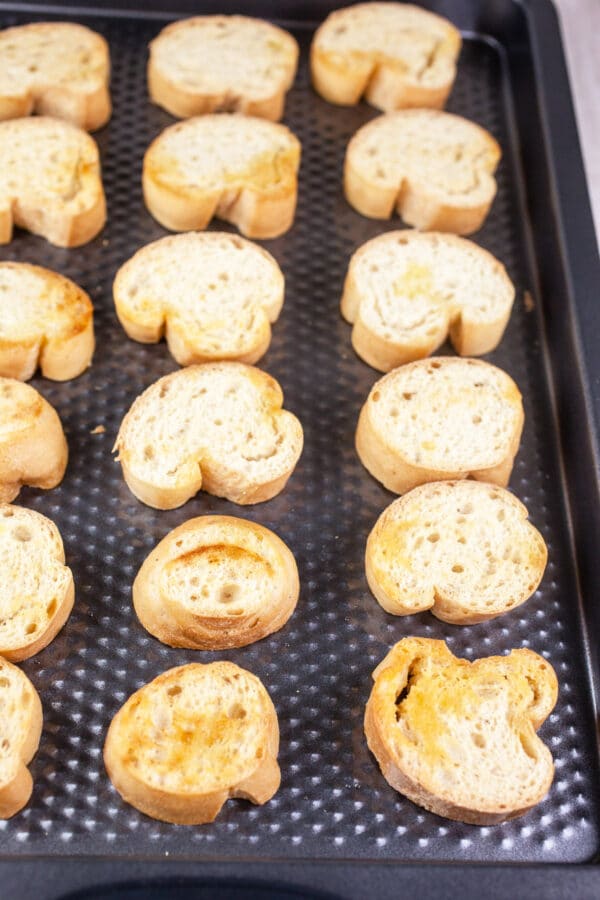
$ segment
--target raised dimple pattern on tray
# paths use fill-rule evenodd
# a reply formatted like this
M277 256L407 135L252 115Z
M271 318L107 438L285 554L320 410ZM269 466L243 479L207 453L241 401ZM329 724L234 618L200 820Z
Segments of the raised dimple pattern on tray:
M31 767L36 784L30 806L10 822L0 822L0 845L2 854L136 854L203 857L338 857L406 860L571 861L591 858L598 845L598 773L595 761L587 685L579 637L575 585L567 543L550 413L545 388L536 312L526 312L522 291L532 288L527 275L499 63L495 50L482 42L466 41L449 109L478 121L496 135L506 152L498 174L499 192L487 224L474 238L502 259L517 287L515 310L502 346L489 359L507 369L523 391L527 423L511 484L549 543L550 561L542 586L525 606L488 624L456 629L424 614L408 618L389 617L370 596L364 576L363 550L369 529L392 498L359 464L352 444L359 408L378 374L358 360L350 346L350 329L339 316L338 305L348 259L360 242L400 225L364 220L346 204L340 185L346 141L375 112L365 106L346 110L327 105L308 89L307 62L308 30L298 31L304 53L296 86L288 96L286 120L303 142L297 222L288 235L267 244L287 275L286 304L262 366L282 382L288 407L302 419L307 447L285 491L269 503L243 510L203 493L175 512L159 512L140 505L126 488L110 452L122 415L140 390L176 367L165 346L146 346L128 341L114 317L110 286L117 267L139 247L165 233L144 210L140 182L142 156L150 140L173 120L146 101L144 47L160 28L160 22L87 20L107 36L112 50L114 117L99 135L109 213L107 229L87 247L65 252L20 231L0 256L54 267L86 288L95 302L97 347L92 370L64 386L36 378L34 384L60 411L72 453L64 484L50 493L23 491L19 501L50 516L59 524L76 582L76 605L67 627L49 647L23 666L43 698L45 725L40 751ZM452 652L472 658L527 645L551 659L561 684L559 704L541 732L556 758L556 778L548 799L526 817L495 828L479 828L448 822L419 809L387 786L365 744L361 723L372 670L395 640L408 634L447 638ZM256 672L270 692L280 717L282 788L264 808L237 801L227 804L214 825L179 828L152 821L122 803L108 781L100 758L104 736L111 718L130 693L167 668L192 660L210 661L219 655ZM251 647L217 654L170 650L148 636L137 622L130 604L131 581L147 553L171 528L193 516L210 512L242 514L275 530L290 545L298 561L302 585L299 608L283 630ZM90 433L101 424L105 434Z

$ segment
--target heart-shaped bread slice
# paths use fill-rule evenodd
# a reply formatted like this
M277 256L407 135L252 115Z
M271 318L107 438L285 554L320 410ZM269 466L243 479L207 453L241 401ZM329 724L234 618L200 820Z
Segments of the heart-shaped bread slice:
M33 785L32 778L27 766L37 751L41 734L43 717L41 703L37 692L25 674L17 667L0 657L0 819L7 819L19 812L28 802L32 792Z
M235 235L214 232L169 236L144 247L121 267L114 282L113 293L118 317L129 337L142 342L158 342L165 333L170 352L181 366L225 359L254 363L267 351L271 338L271 323L278 318L284 300L284 277L275 259L261 247Z
M267 691L256 676L230 662L220 661L207 664L190 664L167 671L133 694L115 716L108 731L104 751L105 764L111 781L124 800L150 817L177 824L201 824L213 821L228 798L238 797L261 805L271 799L281 783L278 762L279 734L277 715Z
M220 362L188 367L161 378L136 399L123 421L115 445L127 485L142 502L159 509L168 509L180 506L202 489L240 504L252 504L270 499L282 490L295 467L303 446L302 427L296 417L282 408L283 394L277 381L257 368L234 362Z
M490 619L515 608L525 602L537 588L543 575L547 559L547 548L541 535L527 519L527 509L513 494L497 486L469 480L428 483L416 488L395 501L382 513L368 538L365 559L367 579L371 590L382 607L393 615L408 615L429 609L438 618L453 624L472 624Z
M506 656L492 656L471 662L454 657L443 641L411 637L398 641L373 673L374 685L367 704L364 723L367 742L389 784L417 804L441 816L471 824L492 825L524 814L544 798L552 783L554 768L551 753L536 733L555 706L558 690L557 678L549 662L527 648L514 650Z
M467 119L441 111L414 109L385 114L371 121L358 130L349 143L345 159L344 185L347 201L362 215L377 219L389 219L395 209L405 222L422 230L469 234L479 229L484 222L496 193L494 174L501 156L499 145L487 131Z
M169 127L152 142L144 157L143 174L144 198L149 211L160 224L173 231L204 230L214 216L236 225L243 234L251 238L274 238L291 228L295 213L297 194L297 173L300 161L300 142L285 126L262 119L238 114L197 116Z

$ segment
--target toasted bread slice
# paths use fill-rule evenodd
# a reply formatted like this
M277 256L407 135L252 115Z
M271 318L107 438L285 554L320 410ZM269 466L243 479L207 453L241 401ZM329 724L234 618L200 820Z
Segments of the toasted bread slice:
M286 94L295 79L299 52L297 42L289 33L265 21L238 15L196 16L175 22L165 27L151 43L148 67L148 86L151 100L177 117L184 118L220 111L232 111L276 121L282 118Z
M397 643L373 672L374 685L366 707L365 730L368 744L389 784L417 804L441 816L471 824L492 825L524 814L544 798L552 783L554 768L551 753L535 733L555 707L558 689L556 676L550 664L529 649L512 650L509 655L483 658L472 662L454 657L443 641L410 637Z
M493 176L501 156L499 145L489 133L476 124L458 116L439 111L418 109L389 113L376 118L358 130L348 145L344 170L344 187L347 200L362 215L377 219L389 219L395 209L407 224L426 230L469 234L479 229L486 217L496 193L496 183Z
M178 123L164 130L151 144L144 157L143 174L144 198L149 211L160 224L173 231L204 230L214 216L236 225L243 234L251 238L274 238L286 232L293 224L297 195L297 173L300 161L300 142L285 126L257 118L233 114L202 116Z
M103 228L106 217L105 199L101 178L98 148L94 140L84 131L63 121L46 117L32 117L0 122L0 245L12 241L13 223L43 237L51 243L61 247L73 247L87 243Z
M31 378L39 365L45 377L60 381L71 379L82 373L90 364L94 348L93 307L89 296L74 282L48 269L23 263L5 262L0 264L0 375L23 380Z
M33 786L31 775L27 767L38 748L41 734L43 717L39 695L26 675L17 667L0 657L0 820L12 817L26 805L31 795Z
M59 531L53 522L37 512L4 504L0 509L0 555L4 575L0 589L0 655L13 662L19 662L36 654L51 642L66 622L74 603L74 586L72 572L65 564L64 548Z
M492 351L500 342L511 312L515 291L504 267L489 253L468 240L451 235L403 230L380 235L361 246L351 258L345 282L341 306L342 315L353 325L352 342L357 354L376 369L386 372L408 362L428 356L438 348L448 336L459 355L476 356Z
M234 362L221 362L189 367L161 378L136 399L123 421L115 445L127 485L139 500L155 508L168 509L180 506L202 489L240 504L252 504L270 499L283 489L299 458L303 443L302 427L296 417L282 408L283 394L276 380L257 368Z
M102 36L82 25L64 22L34 23L0 30L0 119L5 120L27 116L33 112L65 120L80 128L93 131L106 123L111 116L111 102L108 87L110 72L109 46Z
M464 479L468 477L506 487L520 442L524 419L521 395L515 383L504 371L482 361L449 357L439 357L411 363L394 370L375 383L360 414L356 437L356 446L360 459L369 472L390 490L402 494L421 484L433 481Z
M411 4L391 2L366 2L332 12L315 34L311 49L311 71L313 84L317 92L328 101L340 105L356 105L364 95L368 103L386 112L409 107L443 108L456 76L456 63L461 47L461 33L447 20Z
M220 650L248 645L282 628L294 611L299 596L299 583L297 567L292 553L280 538L267 528L249 521L229 516L205 516L189 520L169 533L148 556L134 581L133 600L135 610L142 624L150 633L169 646L203 650Z
M129 337L142 342L157 343L165 333L170 352L181 366L225 359L254 363L267 351L271 338L271 323L277 320L284 300L284 277L275 259L262 248L237 236L224 233L208 232L183 234L164 238L142 248L118 271L113 288L114 300L118 317Z
M280 783L280 771L277 761L279 734L277 715L269 695L258 678L230 662L220 661L206 665L190 664L169 670L133 694L115 716L108 731L104 751L104 760L111 781L124 800L150 817L177 824L202 824L213 821L228 798L238 797L263 805L276 793Z
M449 623L466 625L488 620L511 610L525 602L539 586L547 561L547 547L541 535L527 520L528 510L515 496L498 486L466 480L454 482L436 482L420 486L395 501L382 513L368 538L365 561L369 587L382 607L390 614L406 615L429 610L438 618Z
M22 485L46 489L54 488L62 481L68 460L68 447L59 417L54 408L32 387L16 380L0 377L0 504L9 503L17 496Z

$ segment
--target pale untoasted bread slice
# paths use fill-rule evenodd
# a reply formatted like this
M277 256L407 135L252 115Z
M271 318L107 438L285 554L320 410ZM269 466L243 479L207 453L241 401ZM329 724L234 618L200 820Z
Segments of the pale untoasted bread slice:
M110 61L108 45L101 35L79 24L63 22L35 23L0 30L0 119L5 120L26 116L33 112L66 120L83 129L94 130L105 124L111 116L111 104L109 91Z
M278 318L284 300L284 277L275 259L262 248L237 236L219 232L205 232L166 237L142 248L118 271L113 288L113 293L118 317L129 337L142 342L157 342L165 334L170 351L181 366L226 358L253 364L267 351L271 338L271 323Z
M461 117L440 111L419 109L390 113L378 117L359 129L348 145L344 170L344 187L347 200L361 214L374 219L389 219L395 209L407 224L426 230L469 234L479 229L486 217L496 193L496 183L493 176L501 156L500 148L494 138L481 127Z
M113 719L106 738L104 760L110 779L124 800L150 817L178 824L201 824L213 821L228 798L245 798L256 804L264 804L275 794L281 782L278 762L279 734L277 715L267 691L257 677L230 662L221 661L206 665L190 664L169 670L133 694Z
M148 86L151 99L174 115L183 118L219 111L232 111L277 121L282 117L286 94L293 82L296 73L299 51L297 43L289 33L265 21L238 15L215 15L189 18L167 25L151 43L148 70Z
M291 227L295 213L297 194L297 173L300 161L300 142L285 126L254 117L232 114L228 115L208 115L190 119L167 128L152 142L144 157L143 184L145 202L151 214L165 227L174 231L204 230L214 216L236 225L243 234L251 238L270 238L279 236Z
M447 20L411 4L388 2L366 2L332 12L317 31L311 47L311 70L313 84L318 93L330 102L342 105L356 105L364 95L368 103L386 112L409 107L443 108L456 76L456 62L461 46L460 32Z
M41 703L37 692L28 678L20 669L0 657L0 819L7 819L14 815L26 805L31 795L33 786L32 778L27 766L37 751L41 734L43 717Z
M54 408L32 387L16 380L0 377L0 504L11 502L18 494L22 485L47 489L53 488L62 481L68 460L68 448L60 420Z
M31 378L39 365L44 376L59 381L71 379L82 373L90 364L94 348L93 309L89 296L74 282L48 269L23 263L5 262L0 264L0 375L23 380Z
M64 548L58 528L52 521L37 512L10 505L1 505L0 510L0 560L3 576L0 586L0 655L13 662L30 658L49 644L64 625L72 609L74 600L74 585L71 571L65 564Z
M551 753L535 733L555 707L558 689L556 675L548 662L528 649L512 650L509 655L483 658L472 662L454 657L443 641L410 637L397 643L373 672L374 685L366 707L365 730L368 744L389 784L417 804L441 816L471 824L492 825L523 814L545 798L552 782L554 769Z
M138 397L122 422L115 446L128 487L143 502L158 509L168 509L180 506L202 489L240 504L252 504L270 499L283 489L299 458L303 443L302 427L296 417L282 408L283 396L279 383L259 369L236 362L221 362L188 367L160 379Z
M102 229L106 218L105 198L101 178L98 148L94 140L84 131L66 122L46 117L32 117L0 122L0 244L6 244L12 240L13 223L45 238L51 243L61 247L74 247L88 242Z
M489 253L468 240L451 235L404 230L384 234L369 241L357 250L351 259L345 282L341 306L342 315L353 325L352 342L357 354L373 367L385 372L403 364L429 355L441 345L448 335L459 355L476 356L492 351L501 340L511 312L515 291L504 267Z
M479 360L439 357L410 363L394 370L375 383L360 414L356 437L356 446L360 459L369 472L390 490L402 494L421 484L434 481L463 479L469 477L503 486L508 483L520 441L524 418L521 395L514 381L501 369Z
M453 624L471 624L488 620L511 610L525 602L539 586L547 561L547 548L541 535L527 519L527 509L515 496L500 487L479 482L465 480L456 482L436 482L420 486L395 501L382 513L368 538L365 559L367 579L371 590L382 607L393 615L407 615L429 610L438 618Z

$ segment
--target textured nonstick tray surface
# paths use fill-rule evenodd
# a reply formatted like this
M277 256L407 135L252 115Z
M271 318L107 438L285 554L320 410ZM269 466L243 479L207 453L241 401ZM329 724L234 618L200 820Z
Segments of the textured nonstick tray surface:
M202 493L179 510L164 513L144 507L130 494L110 453L123 414L142 389L177 367L163 344L146 347L128 340L115 319L110 286L118 266L142 245L166 234L143 208L140 164L147 145L172 119L147 101L145 82L146 44L163 25L162 20L95 17L83 20L107 36L112 53L114 116L98 135L110 216L104 232L87 247L64 252L20 231L0 257L47 265L80 282L94 300L97 347L91 370L64 386L38 378L32 382L59 411L70 445L70 463L62 486L48 493L24 490L17 501L50 516L60 527L76 585L76 605L69 622L51 646L23 666L41 694L45 718L41 748L31 767L35 783L31 804L13 820L0 823L0 855L137 855L197 858L341 858L393 860L580 861L591 859L598 848L600 785L577 591L541 337L541 313L526 255L520 179L511 130L511 96L497 47L476 38L466 40L449 109L478 121L496 136L504 149L497 199L487 223L474 239L503 260L518 289L513 315L501 347L488 358L511 373L523 393L527 421L511 484L549 544L549 564L541 587L525 606L490 623L461 628L443 624L427 613L409 618L389 617L368 593L362 560L367 533L392 497L360 466L352 444L359 408L378 375L353 355L348 327L337 310L349 255L365 240L401 224L364 220L345 203L341 188L342 159L349 137L376 112L370 108L338 109L323 102L309 89L307 57L311 28L291 26L304 49L299 75L287 101L286 120L303 143L297 220L290 233L267 244L286 275L286 302L269 351L260 364L281 382L289 407L303 422L307 446L285 492L266 504L244 509ZM217 654L168 649L145 633L131 609L131 583L146 554L171 529L192 516L214 512L246 516L275 530L291 546L299 565L302 587L298 609L284 630L250 647L218 654L248 668L263 680L278 710L281 732L282 789L264 808L237 801L228 803L215 823L204 827L176 827L153 821L122 802L108 781L102 762L102 745L111 717L132 692L164 670L191 660L211 661ZM550 659L560 680L559 704L540 732L556 760L556 777L548 798L524 818L488 829L447 822L415 806L388 787L366 746L361 722L374 667L394 642L410 634L446 639L453 653L471 658L528 646ZM1 26L32 19L4 14Z

